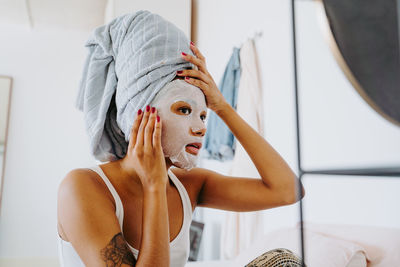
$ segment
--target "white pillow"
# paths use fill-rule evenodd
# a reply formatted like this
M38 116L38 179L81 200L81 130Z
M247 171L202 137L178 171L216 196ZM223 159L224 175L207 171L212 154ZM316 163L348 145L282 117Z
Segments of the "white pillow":
M367 266L367 262L366 255L362 252L358 251L360 252L355 253L355 254L351 259L346 267L362 267Z
M305 264L309 267L341 267L350 266L366 267L366 261L365 250L360 246L351 242L346 241L334 238L327 237L314 232L305 230ZM241 253L235 258L233 266L244 266L263 253L275 248L287 248L300 257L301 256L300 239L300 234L299 229L294 228L284 228L262 236L247 249ZM355 265L354 261L365 262L360 265Z
M400 266L400 229L396 228L391 228L371 226L355 225L320 224L307 222L303 222L304 229L323 235L327 237L339 238L346 241L350 241L361 246L365 249L368 261L368 267L377 267Z

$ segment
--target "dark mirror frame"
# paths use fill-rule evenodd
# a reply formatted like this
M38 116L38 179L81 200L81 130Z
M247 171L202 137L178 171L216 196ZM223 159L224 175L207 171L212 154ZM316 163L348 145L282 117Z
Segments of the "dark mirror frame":
M3 189L3 185L5 170L6 157L7 151L7 147L8 131L10 118L11 102L12 96L13 78L9 76L0 75L0 79L9 79L10 81L10 85L8 91L9 89L7 104L8 104L6 118L4 127L5 135L4 146L2 162L2 167L0 170L0 210L1 212L2 195ZM2 130L3 125L0 125L0 130Z

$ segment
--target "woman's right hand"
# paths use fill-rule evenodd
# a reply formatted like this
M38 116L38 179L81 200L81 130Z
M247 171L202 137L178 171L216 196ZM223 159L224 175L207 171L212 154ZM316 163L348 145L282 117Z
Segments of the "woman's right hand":
M129 173L136 173L140 179L144 189L150 189L159 188L164 185L164 189L168 181L165 159L161 144L161 128L162 124L155 107L151 108L147 105L145 112L138 111L133 125L131 131L130 139L127 153L123 160L124 164L123 164Z

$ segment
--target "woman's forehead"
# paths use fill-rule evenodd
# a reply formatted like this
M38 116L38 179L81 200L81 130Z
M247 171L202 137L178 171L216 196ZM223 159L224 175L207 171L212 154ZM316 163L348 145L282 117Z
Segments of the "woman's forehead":
M152 102L155 105L170 105L179 101L184 101L188 103L194 107L196 106L200 109L206 109L206 100L204 95L201 89L195 86L190 84L183 80L178 80L178 79L169 83L157 94L155 98Z
M186 83L188 84L177 83L173 84L176 86L170 86L172 87L168 90L170 94L183 95L196 95L203 94L203 92L199 88L195 86L187 83L187 82L183 81L183 83Z
M187 87L183 88L175 87L171 88L167 95L165 95L175 102L180 101L184 101L192 105L196 105L205 106L205 97L202 91L198 88L194 86L190 86L192 87Z

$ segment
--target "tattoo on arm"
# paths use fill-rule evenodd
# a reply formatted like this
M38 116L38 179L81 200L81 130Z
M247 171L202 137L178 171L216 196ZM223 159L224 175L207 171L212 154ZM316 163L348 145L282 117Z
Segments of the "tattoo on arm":
M124 266L126 265L131 266L136 266L136 260L133 254L129 248L121 232L113 237L107 246L100 251L102 258L106 264L107 267L111 267Z

